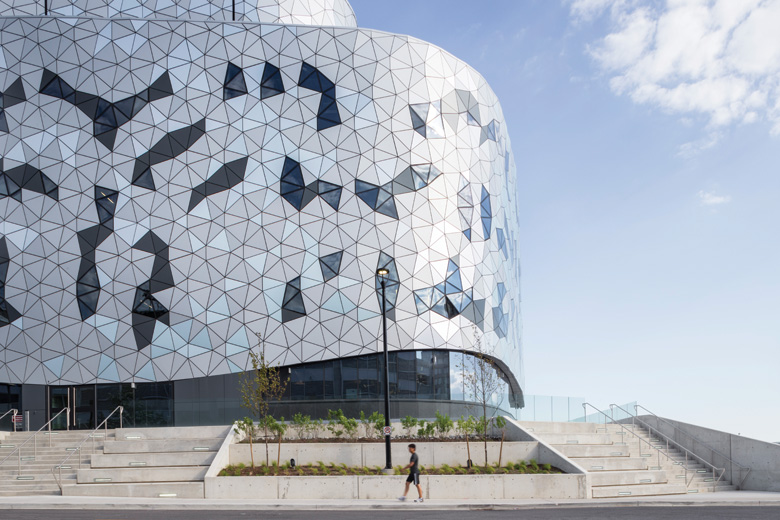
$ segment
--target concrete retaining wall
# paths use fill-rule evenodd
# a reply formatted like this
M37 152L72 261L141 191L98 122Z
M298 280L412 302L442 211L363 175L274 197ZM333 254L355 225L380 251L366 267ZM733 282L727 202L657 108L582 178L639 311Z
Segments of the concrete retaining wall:
M538 456L537 461L541 464L550 464L558 468L567 473L574 474L587 474L586 470L576 463L572 461L559 451L542 440L523 426L517 421L507 418L506 433L506 439L512 441L535 442L538 444Z
M682 422L664 418L660 420L653 416L639 416L640 420L645 422L684 447L718 468L726 468L725 478L737 486L744 476L745 478L739 489L747 490L780 492L780 445L770 443ZM738 464L750 469L749 473L730 463L729 458ZM676 431L675 427L689 435Z
M385 466L385 443L282 443L281 448L281 463L295 458L297 465L321 462L328 464L332 463L363 467ZM468 460L466 442L420 442L416 444L421 466L465 465ZM540 464L547 463L540 459L539 442L505 442L503 446L502 463L536 459ZM247 464L251 462L248 444L229 444L229 464ZM391 453L394 466L407 464L410 456L405 443L392 443ZM475 465L483 465L485 461L483 442L470 442L471 458ZM500 442L488 442L488 463L493 464L498 462ZM253 444L255 464L265 463L266 455L264 444ZM278 444L269 442L269 459L274 463L277 459ZM216 460L212 467L217 467Z
M391 499L402 494L406 476L300 476L296 477L206 477L205 482L205 498L210 499ZM552 474L548 475L503 475L423 476L421 482L424 498L443 499L528 499L533 498L566 499L586 498L588 494L584 475L570 475ZM409 496L415 498L418 494L412 489Z

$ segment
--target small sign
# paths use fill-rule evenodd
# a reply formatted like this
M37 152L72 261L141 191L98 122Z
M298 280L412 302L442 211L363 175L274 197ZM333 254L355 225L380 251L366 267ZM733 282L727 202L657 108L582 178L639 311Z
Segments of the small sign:
M392 427L390 426L386 426L383 428L383 432L385 436L390 436L392 432Z
M21 415L16 415L12 416L12 421L15 423L22 423L23 421L23 416Z

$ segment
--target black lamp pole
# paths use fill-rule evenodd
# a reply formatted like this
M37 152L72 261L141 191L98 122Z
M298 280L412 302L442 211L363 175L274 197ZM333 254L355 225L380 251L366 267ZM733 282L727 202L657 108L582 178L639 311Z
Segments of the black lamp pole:
M384 415L385 419L385 440L386 462L385 470L392 470L390 424L390 415L389 396L390 392L389 375L389 361L387 341L387 332L386 309L387 305L386 294L386 281L385 277L388 273L388 269L380 269L376 272L381 276L382 302L383 342L384 358L384 405L385 411Z

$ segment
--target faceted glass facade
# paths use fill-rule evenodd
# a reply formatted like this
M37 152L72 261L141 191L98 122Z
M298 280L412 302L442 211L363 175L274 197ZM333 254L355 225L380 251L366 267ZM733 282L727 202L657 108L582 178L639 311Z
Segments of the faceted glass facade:
M267 358L284 367L315 363L297 373L290 399L332 395L340 400L380 394L381 294L377 268L387 268L388 345L394 353L392 391L416 399L458 399L446 351L471 351L477 332L506 377L514 406L522 402L522 377L515 167L498 99L478 73L439 48L412 38L358 28L347 0L261 0L241 2L209 0L50 0L47 13L40 1L0 0L0 155L0 383L59 386L112 385L122 394L126 384L160 384L240 373L247 368L248 354L262 336ZM167 393L155 387L155 395L165 402ZM171 414L162 407L146 416Z

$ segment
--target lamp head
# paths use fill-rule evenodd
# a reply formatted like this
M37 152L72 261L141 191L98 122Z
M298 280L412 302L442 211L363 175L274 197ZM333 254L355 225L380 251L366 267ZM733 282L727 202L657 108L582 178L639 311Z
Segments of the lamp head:
M377 271L377 275L385 277L383 276L385 276L389 274L389 270L385 268L379 268Z

